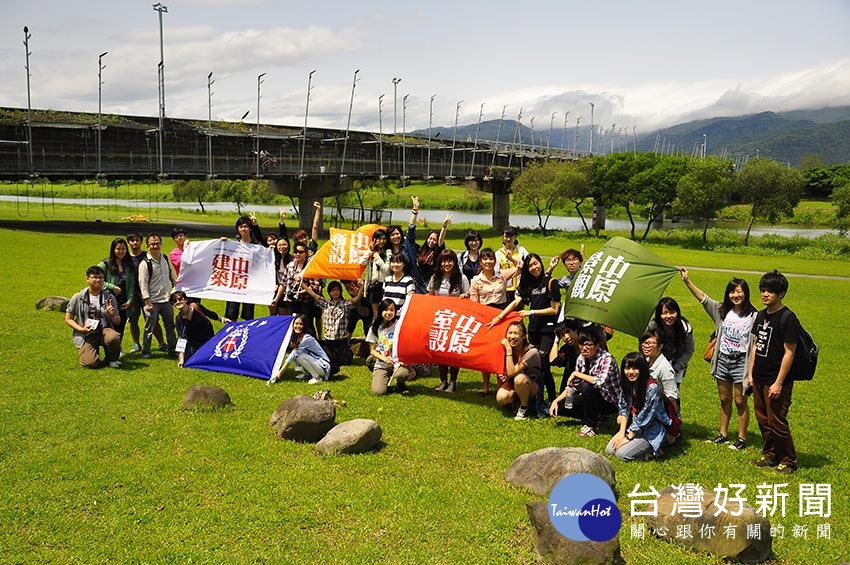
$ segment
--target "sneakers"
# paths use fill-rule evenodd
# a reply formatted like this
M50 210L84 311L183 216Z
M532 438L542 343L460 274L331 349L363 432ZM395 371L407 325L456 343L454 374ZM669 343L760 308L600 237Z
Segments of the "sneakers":
M164 352L168 352L169 350L169 348L167 344L161 344L159 347L159 351Z
M719 435L714 438L709 440L706 440L706 443L718 445L724 444L728 442L729 441L728 437L723 435L724 434L717 434Z
M730 450L740 451L744 450L746 447L746 442L743 438L738 437L736 441L732 444L728 446Z
M448 387L448 382L446 381L441 381L441 383L434 389L437 391L443 392L447 391Z
M578 433L578 437L588 438L596 436L596 430L590 426L584 425Z
M784 464L780 464L776 466L775 470L778 474L789 475L795 473L796 468Z
M399 382L396 385L396 392L402 395L410 395L411 393L410 389L407 387L405 383Z
M117 369L121 367L121 363L118 361L113 361L108 363L108 366L111 368Z
M445 390L445 392L450 393L455 393L456 391L457 385L456 381L450 381L448 385Z
M140 352L141 350L141 345L138 343L134 343L133 347L132 348L132 352Z
M308 384L318 384L324 382L322 378L318 377L312 377L308 382Z
M142 353L141 356L142 359L151 359L152 357L151 353L147 352L149 353Z
M520 406L517 411L516 415L514 419L517 421L523 421L528 419L528 407L524 407Z
M754 466L761 467L775 467L778 465L774 460L763 457L759 459L752 462Z

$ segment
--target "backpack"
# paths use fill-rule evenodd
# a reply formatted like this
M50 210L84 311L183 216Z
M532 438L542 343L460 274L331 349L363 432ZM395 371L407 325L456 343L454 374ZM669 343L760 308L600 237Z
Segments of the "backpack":
M656 383L659 387L661 396L663 400L665 411L667 415L670 419L672 423L664 425L667 437L668 444L672 445L681 440L682 436L681 427L681 420L679 416L675 402L664 394L660 384L654 379L650 379L649 384Z
M819 351L819 346L815 343L811 334L800 325L797 340L797 346L791 368L789 372L794 381L808 381L812 380L817 366ZM788 314L784 314L782 320L782 325L784 325Z

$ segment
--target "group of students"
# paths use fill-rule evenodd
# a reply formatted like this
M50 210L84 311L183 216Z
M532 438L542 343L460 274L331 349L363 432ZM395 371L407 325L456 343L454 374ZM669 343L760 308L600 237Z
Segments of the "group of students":
M373 363L372 392L379 396L392 390L409 395L408 381L419 374L430 374L430 367L409 366L395 362L392 349L398 314L412 293L462 297L494 308L491 327L516 310L524 321L510 323L503 341L506 372L497 376L496 402L503 407L516 407L515 420L564 416L582 420L579 437L594 437L601 424L615 415L619 428L606 450L624 461L654 458L661 452L671 420L665 401L670 398L681 416L680 388L694 349L693 330L674 298L663 297L638 345L639 352L628 353L619 365L607 348L607 328L564 317L561 299L584 261L580 250L569 249L545 264L541 257L517 244L515 228L505 227L499 249L485 248L480 232L469 231L460 254L444 246L450 215L418 245L415 240L421 201L414 196L407 230L396 224L374 232L369 253L363 259L364 277L357 281L332 281L327 284L328 299L323 296L324 281L301 276L315 250L322 205L316 201L312 238L302 229L295 230L291 247L282 210L278 233L262 234L255 216L242 216L235 222L239 241L274 249L278 285L268 313L293 315L291 350L269 384L276 382L292 366L296 377L320 384L353 359L348 340L361 320ZM87 270L87 286L70 300L65 321L73 330L82 366L99 367L98 346L104 346L106 365L119 368L124 329L129 321L135 350L150 358L153 338L182 365L198 347L215 335L211 320L223 322L254 317L254 305L227 302L225 316L218 315L181 291L171 291L187 239L185 229L173 229L175 248L168 257L162 253L162 237L154 232L146 237L148 252L142 252L139 233L112 241L108 258ZM736 278L729 282L722 302L714 301L691 281L687 269L681 268L681 279L714 321L717 343L710 361L720 400L720 430L711 443L744 450L749 419L747 392L754 391L757 418L765 441L764 456L757 464L793 473L797 464L787 419L793 380L788 374L800 322L781 304L788 282L779 272L763 276L759 287L766 309L759 314L751 303L747 281ZM435 390L450 393L456 392L459 367L438 366L440 381ZM733 400L738 414L737 438L731 442L729 435ZM492 395L491 375L483 372L481 396ZM565 368L560 387L556 389L551 367ZM138 319L141 312L145 316L144 335L140 345ZM562 262L568 272L554 279L553 270Z

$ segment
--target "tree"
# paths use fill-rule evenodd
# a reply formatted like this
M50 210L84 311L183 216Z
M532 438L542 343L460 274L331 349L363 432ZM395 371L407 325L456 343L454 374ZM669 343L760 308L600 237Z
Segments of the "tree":
M850 180L847 180L842 183L833 189L831 197L833 204L836 208L836 228L845 236L850 229Z
M546 226L551 215L553 207L565 201L567 196L564 175L559 173L560 162L554 161L546 161L544 162L536 162L525 168L512 184L512 193L517 200L530 206L535 212L538 218L538 225L544 235L548 232Z
M788 168L773 160L764 158L749 160L736 177L734 183L735 190L741 195L743 202L751 205L751 211L744 243L747 247L752 226L756 218L764 218L771 224L775 224L780 218L793 216L794 207L799 203L804 181L798 170Z
M671 207L674 213L696 221L703 221L703 242L707 242L707 230L709 220L716 217L718 211L724 206L731 187L731 172L729 162L713 157L708 157L704 159L693 159L689 162L686 173L679 179L676 198L673 202Z
M660 218L676 197L678 182L687 169L687 165L691 158L678 156L660 156L650 153L644 153L637 157L635 170L638 171L630 180L630 192L634 204L642 207L642 214L647 220L646 226L640 241L645 240L653 224Z
M196 179L187 181L180 180L176 181L172 184L172 191L176 201L196 200L201 208L201 212L205 214L205 209L203 201L211 192L209 183Z
M631 238L635 240L635 225L631 205L632 201L630 180L636 173L636 167L635 156L630 153L617 153L604 157L594 158L593 196L597 197L604 206L616 204L624 207L631 225Z
M247 202L247 198L249 191L245 181L233 180L224 180L219 183L217 195L221 200L232 201L237 205L238 214L242 215L242 208Z
M590 179L593 164L591 160L584 159L577 161L566 161L562 163L563 179L566 198L572 202L587 235L591 235L590 229L582 212L580 207L586 199L590 197Z

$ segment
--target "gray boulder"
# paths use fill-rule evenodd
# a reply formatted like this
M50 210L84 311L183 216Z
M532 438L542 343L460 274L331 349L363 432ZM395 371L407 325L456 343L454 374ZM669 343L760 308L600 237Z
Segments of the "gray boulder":
M616 494L614 469L608 459L587 449L574 447L566 448L549 447L519 456L506 471L505 478L510 483L526 488L539 495L548 497L553 487L564 477L576 473L586 473L594 475L605 481Z
M619 535L605 542L585 541L574 541L561 534L551 523L548 512L547 502L543 501L527 503L527 509L533 530L533 544L538 557L538 564L550 564L577 565L581 564L618 565L625 563L620 554L620 548Z
M55 311L66 312L69 301L69 298L58 296L51 297L48 297L41 299L36 302L35 307L37 310L50 311Z
M331 401L319 400L306 396L296 396L285 401L278 407L272 415L269 422L275 433L279 437L296 441L313 443L317 442L335 426L335 404Z
M316 447L318 452L322 454L354 454L366 452L375 449L381 440L382 436L382 429L376 421L368 419L355 419L340 423L331 429L318 443Z
M184 410L192 410L198 408L219 409L233 404L229 395L225 390L215 386L201 385L193 385L186 390L183 396L183 406Z
M656 516L646 516L645 525L656 536L671 542L706 551L720 557L746 563L757 563L767 560L770 556L772 544L769 519L757 513L753 507L748 504L743 504L741 514L733 517L732 512L738 512L740 506L735 502L727 502L724 507L729 511L715 516L718 509L714 504L715 491L703 488L704 496L700 505L701 513L694 506L692 514L701 514L696 517L683 516L681 509L674 513L674 508L676 491L672 486L661 490L658 500ZM760 539L747 539L747 525L760 525ZM690 526L691 537L677 537L677 526ZM727 527L734 528L735 538L727 536Z

